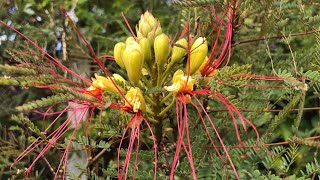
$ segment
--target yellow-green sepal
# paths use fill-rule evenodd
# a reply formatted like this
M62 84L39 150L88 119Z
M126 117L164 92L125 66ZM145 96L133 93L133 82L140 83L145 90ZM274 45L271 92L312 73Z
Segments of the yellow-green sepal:
M117 43L114 47L114 58L117 64L123 69L125 68L124 65L123 59L122 57L123 51L124 51L126 46L125 43L121 42Z
M208 51L208 47L206 39L202 37L200 37L192 44L191 48L190 57L190 75L193 75L200 67L205 59L206 56ZM188 66L187 65L186 70L188 70Z

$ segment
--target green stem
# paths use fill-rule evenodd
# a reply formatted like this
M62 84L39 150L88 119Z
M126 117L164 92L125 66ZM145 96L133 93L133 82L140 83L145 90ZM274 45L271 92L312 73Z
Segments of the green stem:
M142 74L142 78L143 82L147 85L146 86L150 88L151 86L152 88L152 85L147 78L143 75Z
M172 93L170 93L166 95L160 102L160 104L162 104L166 102L172 95Z
M157 105L150 97L146 96L144 96L145 100L153 106L157 106Z
M147 121L157 124L159 124L159 121L158 121L153 118L147 118L146 116Z
M148 108L147 107L146 112L152 116L155 116L155 113L153 112ZM156 120L155 119L155 121L156 121Z
M173 98L172 102L164 109L157 115L160 117L161 117L174 106L175 102L175 99Z
M298 135L298 128L299 128L303 113L305 101L306 93L306 91L304 91L303 90L302 95L299 106L298 114L294 122L294 125L293 130L296 136Z
M162 75L162 79L161 84L164 84L167 76L169 74L167 73Z
M161 75L162 69L159 65L158 67L157 78L157 87L161 87L161 79L162 81Z

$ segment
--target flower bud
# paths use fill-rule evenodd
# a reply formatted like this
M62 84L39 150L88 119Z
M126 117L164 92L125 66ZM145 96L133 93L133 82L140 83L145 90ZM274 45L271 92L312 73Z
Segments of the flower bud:
M114 57L117 64L123 69L124 69L124 65L122 57L122 54L125 49L125 43L121 42L120 42L116 44L114 48Z
M138 85L141 75L141 71L143 66L143 54L140 46L137 42L133 41L128 44L127 44L126 48L123 53L124 65L126 69L129 80L135 85Z
M137 87L131 87L130 89L125 96L127 100L125 104L125 106L129 107L133 106L132 107L133 112L138 112L139 110L144 111L146 110L146 106L145 101L142 94L141 90ZM130 105L128 103L129 101Z
M166 62L167 62L167 58L169 54L170 50L170 46L168 37L164 34L160 34L162 35L157 36L154 41L154 46L155 60L158 66L158 69L161 70Z
M151 48L149 40L147 38L143 38L139 40L139 45L141 46L143 55L144 55L144 62L148 64L150 64L150 63L152 59Z
M117 74L113 74L112 79L113 77L113 81L114 80L117 82L123 83L125 86L126 82L126 81L121 75Z
M118 74L114 74L113 73L112 78L116 84L126 86L126 81L123 77ZM119 92L117 88L115 86L111 81L111 79L109 85L108 83L109 89L109 91L112 92L117 93ZM119 90L123 93L125 93L125 91L122 87L118 86Z
M182 59L185 55L187 51L186 51L188 43L186 39L184 38L183 38L179 40L174 44L177 44L177 46L175 45L173 46L172 51L171 62L176 63L174 62L179 62L179 60L183 60Z
M137 35L138 39L140 39L144 37L148 39L150 41L150 45L153 45L154 39L156 36L161 34L162 32L161 27L159 21L155 18L154 18L152 14L147 11L143 15L142 14L140 19L137 28L136 26L137 31Z
M199 68L202 64L207 54L208 50L207 42L205 38L201 37L199 37L193 44L191 47L190 60L190 75L194 74ZM188 70L188 67L187 68Z
M209 60L207 56L206 56L200 67L198 68L197 72L200 73L200 71L204 69L207 64Z
M134 38L130 36L130 37L127 38L125 43L128 44L133 41L135 41L135 39Z

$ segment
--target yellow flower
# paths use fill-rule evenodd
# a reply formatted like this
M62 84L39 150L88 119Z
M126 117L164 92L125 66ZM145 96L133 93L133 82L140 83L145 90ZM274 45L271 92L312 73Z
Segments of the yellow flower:
M196 81L194 78L193 80L191 76L189 76L189 78L186 76L185 76L183 71L179 69L179 70L176 71L173 77L172 82L173 83L172 85L167 87L168 86L163 87L168 91L173 92L174 95L176 95L181 92L189 92L193 91L194 83L195 85ZM188 79L187 86L186 84L187 78Z
M90 91L94 89L98 89L104 91L109 91L114 93L118 93L118 91L117 89L110 79L103 76L98 76L100 75L95 74L95 78L92 78L93 82L92 81L92 86L91 86L86 90ZM113 74L113 75L112 79L120 82L124 82L125 84L125 81L121 76L117 74ZM124 91L120 86L119 88L123 93Z
M108 78L95 74L95 78L92 78L92 86L103 91L107 90L108 84L110 80Z
M125 103L125 106L128 107L132 106L133 113L134 112L138 112L139 110L144 111L146 110L146 106L145 101L143 97L142 93L140 89L136 87L134 89L132 86L125 96L128 102ZM130 105L128 103L129 101Z

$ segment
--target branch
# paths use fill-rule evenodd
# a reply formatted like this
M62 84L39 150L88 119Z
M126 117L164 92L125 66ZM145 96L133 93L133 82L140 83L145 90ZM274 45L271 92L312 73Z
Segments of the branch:
M279 112L284 110L282 109L272 109L262 110L246 109L240 109L237 111L244 112ZM306 111L320 110L320 107L312 107L310 108L304 108L301 110ZM227 109L219 109L215 110L211 110L207 112L209 113L214 112L225 112L230 110ZM301 109L291 109L288 111L298 111Z
M240 44L249 43L258 41L262 41L266 39L277 39L290 36L293 37L297 36L301 36L313 34L319 32L320 32L320 30L315 30L311 31L308 31L300 33L288 34L284 34L275 36L259 38L246 40L241 40L232 44L232 47L236 46Z

